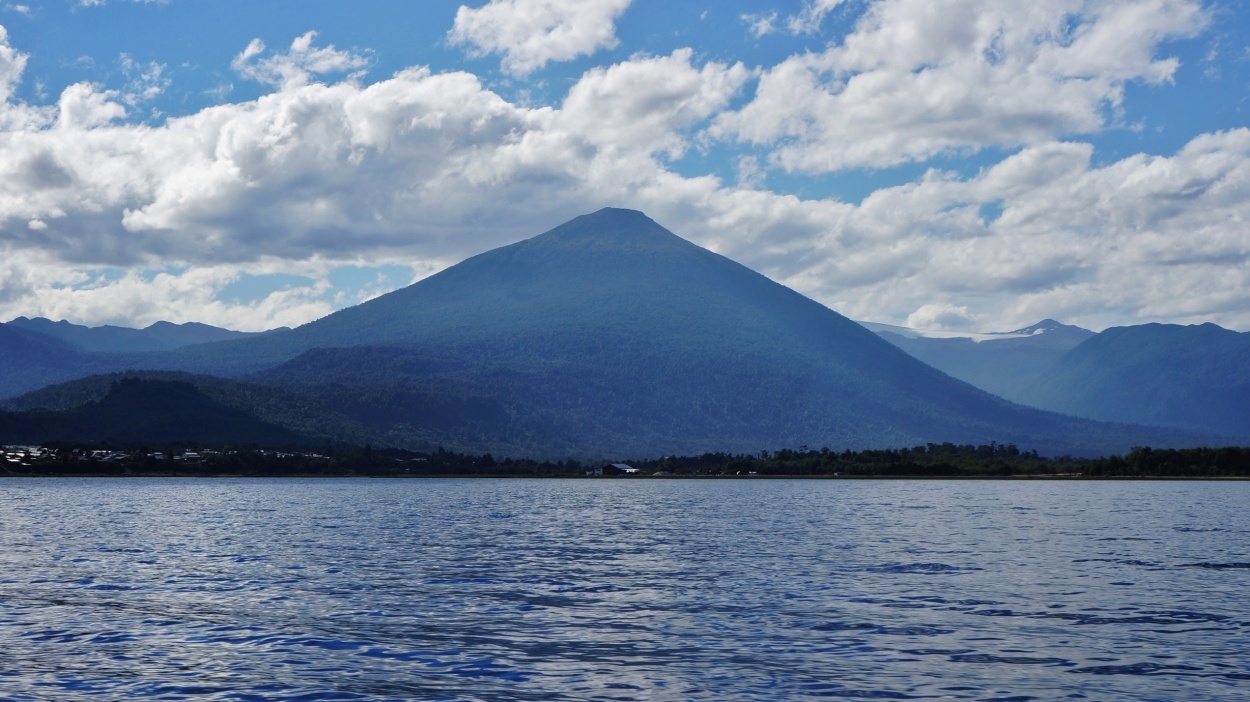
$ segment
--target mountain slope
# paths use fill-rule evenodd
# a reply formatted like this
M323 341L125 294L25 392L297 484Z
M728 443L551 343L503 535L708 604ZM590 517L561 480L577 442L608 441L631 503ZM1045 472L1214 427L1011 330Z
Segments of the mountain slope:
M1134 443L1184 442L1188 439L1084 423L1014 406L931 369L848 319L740 265L675 236L639 212L609 209L574 220L537 237L476 256L414 285L279 335L184 350L184 368L233 372L283 360L249 377L254 381L338 398L392 437L442 436L458 448L547 454L658 454L723 450L748 451L804 444L856 448L950 441L976 443L1012 441L1044 450L1094 452L1123 449ZM449 418L444 430L428 432L434 414ZM390 409L369 413L369 403Z
M87 374L85 370L90 364L88 357L62 340L17 327L0 324L0 397L13 396L55 383L66 381Z
M173 371L128 371L124 372L94 375L46 387L0 403L0 410L19 413L33 410L48 411L65 411L101 401L120 381L134 379L178 383L192 386L205 397L272 425L283 427L300 435L338 442L362 445L372 442L382 445L392 445L368 426L344 414L344 405L333 395L314 395L300 391L300 387L280 387Z
M1143 423L1213 432L1245 439L1250 438L1250 334L1230 331L1209 323L1192 326L1153 324L1108 329L1068 352L1057 363L1018 395L1023 403L1084 417Z
M250 414L207 397L192 385L184 382L124 378L114 382L104 398L71 409L52 411L0 412L0 442L17 443L37 443L56 440L101 441L114 445L177 442L216 445L256 444L278 446L309 442L308 438L290 430L263 421Z
M876 330L882 337L911 355L948 374L1001 397L1018 401L1020 393L1066 353L1094 335L1091 331L1047 319L1025 328L999 334L983 334L973 338L935 338L899 333L883 328Z

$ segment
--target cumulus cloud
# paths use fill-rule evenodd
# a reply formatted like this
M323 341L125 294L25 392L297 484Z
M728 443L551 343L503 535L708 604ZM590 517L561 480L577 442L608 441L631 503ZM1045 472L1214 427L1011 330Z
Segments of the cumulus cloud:
M367 56L347 51L340 51L332 45L321 47L312 46L318 32L310 31L294 39L287 53L261 57L268 49L260 39L253 39L246 48L233 59L232 67L243 77L273 86L284 87L298 87L307 84L314 75L335 74L350 74L357 78L370 62Z
M500 54L503 58L502 67L511 74L521 76L527 75L553 61L565 61L593 53L602 48L614 48L619 44L615 32L615 20L630 6L631 0L492 0L480 8L462 6L458 9L453 27L448 36L452 43L468 46L474 55Z
M95 128L126 117L126 109L116 101L119 97L118 91L110 90L100 90L93 84L82 82L67 87L62 93L58 102L58 112L57 127L68 130Z
M10 98L24 71L29 55L19 51L10 46L7 29L0 24L0 102L7 102Z
M966 330L975 329L977 319L971 314L966 306L956 306L948 303L925 304L908 316L906 322L907 326L917 329L928 330Z
M321 275L308 284L274 291L258 300L244 303L217 299L216 293L249 269L232 266L202 266L172 271L145 271L141 270L85 272L32 256L20 255L0 266L0 317L7 320L20 316L41 316L56 320L66 319L91 326L110 324L142 328L158 321L186 322L194 321L247 331L257 331L300 324L330 313L334 308L326 298L330 283ZM308 272L308 266L292 266L288 263L281 267ZM253 267L261 271L271 270L273 266L262 265Z
M507 241L595 204L613 204L617 197L598 191L603 184L649 183L657 167L651 153L679 154L687 148L692 128L723 107L747 77L742 65L693 64L689 50L664 57L645 57L587 74L571 91L562 109L522 107L505 101L469 74L410 69L375 84L282 82L277 90L254 101L217 106L155 126L124 123L125 109L118 94L83 82L66 88L47 124L0 142L0 222L7 240L56 252L63 260L88 265L149 265L156 261L247 262L267 254L290 259L425 247L429 258L465 254L478 247ZM37 219L46 226L31 229L26 223ZM486 239L462 241L470 233Z
M1005 3L994 0L954 0L937 4L926 0L881 0L869 6L852 33L823 52L795 55L764 72L751 103L718 119L719 136L772 148L772 165L791 171L821 173L857 167L887 167L953 152L1041 143L1064 135L1097 132L1112 120L1129 82L1157 84L1172 80L1179 61L1156 56L1160 46L1169 40L1196 35L1209 20L1198 0L1062 0L1044 3ZM814 22L835 6L829 1L806 6Z
M714 62L697 69L692 63L692 50L680 49L666 57L636 57L628 62L589 71L569 91L560 114L559 126L604 148L635 150L648 154L662 150L672 157L681 157L688 143L680 134L681 129L705 120L723 109L749 77L749 72L741 63L730 66Z
M818 263L810 273L817 296L854 315L895 310L887 315L896 321L936 297L960 300L972 315L1007 329L1050 316L1096 328L1129 320L1214 321L1244 329L1250 320L1247 310L1234 310L1229 299L1250 289L1250 246L1235 225L1250 215L1250 130L1233 131L1199 136L1170 158L1137 155L1098 168L1091 164L1092 149L1088 144L1051 142L1026 149L972 178L964 179L933 171L917 182L878 191L863 201L834 234L843 254Z
M699 61L686 49L664 56L641 56L584 74L558 106L529 106L508 101L467 73L412 68L371 84L278 79L272 91L255 100L223 104L155 125L127 123L124 96L84 82L67 87L56 104L41 111L7 100L0 140L0 311L103 323L199 320L248 330L308 321L338 305L325 291L326 270L366 259L402 260L426 273L606 205L638 208L680 234L744 263L855 318L894 322L920 321L1011 329L1049 316L1095 328L1128 320L1212 321L1250 329L1250 244L1240 226L1250 219L1250 129L1200 135L1175 153L1096 163L1090 144L1044 139L969 177L933 170L913 181L876 191L856 204L763 191L758 161L739 160L739 183L677 173L671 162L705 139L702 133L750 79L743 66ZM222 302L216 295L242 271L299 272L315 282L248 303ZM258 46L244 61L256 67L268 53Z

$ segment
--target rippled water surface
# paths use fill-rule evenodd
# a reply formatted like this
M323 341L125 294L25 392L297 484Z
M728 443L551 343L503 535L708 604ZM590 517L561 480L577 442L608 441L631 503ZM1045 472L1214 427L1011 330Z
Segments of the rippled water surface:
M225 700L755 700L848 699L1039 700L1250 700L1250 483L881 481L371 480L7 479L0 480L0 700L150 699Z

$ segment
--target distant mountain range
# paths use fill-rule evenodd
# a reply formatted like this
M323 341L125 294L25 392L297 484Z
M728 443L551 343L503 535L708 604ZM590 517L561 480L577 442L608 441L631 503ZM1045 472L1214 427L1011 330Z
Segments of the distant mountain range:
M435 446L519 456L644 456L712 451L742 452L804 445L854 449L936 443L1010 443L1051 453L1103 454L1137 445L1197 445L1229 441L1196 425L1174 430L1087 421L1012 404L933 368L944 352L950 367L998 367L985 378L1033 372L1055 349L1091 332L1061 325L1021 330L989 342L950 340L953 351L931 352L927 365L898 347L917 339L880 335L730 260L683 240L637 211L608 209L578 218L531 239L475 256L423 281L294 329L158 348L126 344L66 325L59 336L30 328L57 324L36 320L0 326L0 389L10 396L57 381L73 381L10 400L14 427L37 406L56 412L110 399L133 370L153 383L145 392L161 394L162 383L187 383L208 400L299 436L421 449ZM994 345L997 361L963 361L957 350ZM225 331L194 328L176 338L182 340ZM143 412L143 403L131 403L128 411Z
M888 341L931 366L982 389L1008 399L1018 400L1021 392L1037 380L1066 353L1096 335L1092 331L1046 319L1034 325L1009 332L958 335L952 332L933 333L880 324L862 323Z
M229 330L194 322L179 324L161 321L142 329L134 329L109 325L93 327L72 324L66 321L54 322L45 318L33 318L19 317L9 322L7 326L20 328L62 340L78 351L106 353L130 353L171 350L191 345L251 337L257 334Z
M53 383L62 382L91 372L91 359L62 340L7 324L0 324L0 397L6 397L37 389Z
M1075 347L1013 395L1021 402L1079 416L1192 429L1245 438L1250 435L1250 333L1237 333L1212 324L1186 326L1155 324L1110 328Z
M97 372L105 372L119 368L143 367L147 365L146 357L139 354L176 350L192 345L255 337L289 330L283 328L257 333L239 332L197 323L176 324L168 322L158 322L144 329L133 329L109 325L92 327L39 318L20 317L0 325L0 399Z
M1204 431L1247 440L1250 436L1250 334L1231 331L1211 324L1185 326L1154 324L1110 328L1098 333L1048 320L1012 332L959 335L953 332L933 333L865 322L865 326L908 353L942 371L1002 397L1027 405L1086 418Z

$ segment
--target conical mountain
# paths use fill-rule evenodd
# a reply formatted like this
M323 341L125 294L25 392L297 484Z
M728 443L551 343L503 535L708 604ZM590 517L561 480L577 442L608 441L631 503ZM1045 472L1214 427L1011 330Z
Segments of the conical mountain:
M573 333L584 339L593 334L605 340L691 343L758 347L761 341L753 335L785 334L792 347L823 355L849 336L876 350L885 346L847 319L743 266L678 237L638 211L607 209L573 220L537 237L479 255L414 285L299 328L293 336L310 347L406 342L461 344L475 340L533 345L530 335L549 337Z
M231 344L251 361L292 359L252 379L335 394L347 414L378 427L395 443L423 442L532 455L649 455L711 451L750 451L800 445L859 448L951 441L959 443L1013 442L1044 450L1098 452L1152 442L1114 430L1015 406L932 369L843 316L728 259L685 241L636 210L606 209L573 220L539 236L478 255L418 283L282 334Z
M633 456L827 446L835 449L904 446L933 442L1012 443L1045 451L1099 453L1137 445L1183 443L1186 438L1090 423L1015 406L931 368L843 316L724 257L687 242L637 211L606 209L573 220L539 236L475 256L415 284L287 332L184 349L153 359L152 367L248 376L248 380L300 390L376 431L377 442L413 447L434 446L532 456Z

